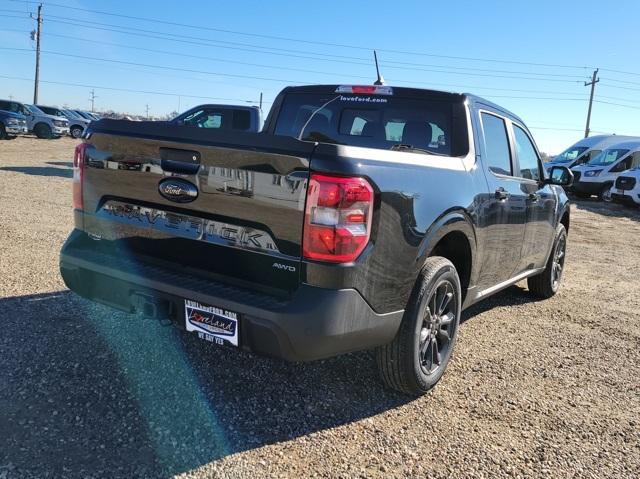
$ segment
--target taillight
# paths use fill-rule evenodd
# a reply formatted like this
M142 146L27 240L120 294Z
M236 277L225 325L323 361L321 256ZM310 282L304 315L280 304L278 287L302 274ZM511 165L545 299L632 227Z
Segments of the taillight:
M85 156L86 150L90 145L87 143L78 144L75 149L73 161L73 198L72 202L73 208L82 210L84 206L83 203L83 181L85 165Z
M340 263L354 261L366 247L370 239L374 194L373 187L362 177L337 177L319 174L311 174L307 192L304 229L303 234L303 256L308 259Z

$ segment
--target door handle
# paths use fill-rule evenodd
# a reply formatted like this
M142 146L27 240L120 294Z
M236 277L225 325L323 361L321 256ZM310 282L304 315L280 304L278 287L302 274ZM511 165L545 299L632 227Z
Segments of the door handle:
M505 200L509 198L509 194L504 188L500 187L495 190L495 198L499 200Z

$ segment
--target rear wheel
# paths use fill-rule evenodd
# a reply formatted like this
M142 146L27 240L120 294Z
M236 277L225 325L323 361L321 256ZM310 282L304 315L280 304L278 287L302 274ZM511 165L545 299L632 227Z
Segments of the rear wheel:
M34 128L34 132L38 138L45 139L51 139L52 137L52 131L49 125L42 123L38 123Z
M461 289L460 282L456 269L450 261L442 257L432 257L427 260L414 289L397 334L392 342L379 348L376 353L378 366L383 382L389 387L411 395L420 395L426 393L440 380L450 360L456 340L461 310Z
M531 293L540 298L546 299L555 295L559 288L564 268L566 256L567 233L563 224L559 224L556 230L556 236L551 253L544 271L538 275L528 278L528 287Z
M82 128L78 126L75 126L71 128L70 133L73 138L79 138L82 136L83 130Z

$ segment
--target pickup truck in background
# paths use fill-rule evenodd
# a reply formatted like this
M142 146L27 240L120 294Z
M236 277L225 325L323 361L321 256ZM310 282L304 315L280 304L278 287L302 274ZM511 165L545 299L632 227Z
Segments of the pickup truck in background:
M69 123L69 134L74 138L80 138L90 121L78 115L78 114L70 110L62 109L55 107L39 105L38 103L37 108L47 114L50 115L67 119Z
M25 134L28 132L26 118L22 114L0 110L0 140L7 139L19 134Z
M260 133L219 128L215 131L187 127L188 117L180 124L103 120L91 123L74 156L73 202L75 225L60 255L61 274L70 289L87 298L132 313L168 319L205 340L291 360L312 360L375 347L377 363L385 385L410 394L423 394L438 382L451 358L463 309L525 278L532 294L547 299L557 292L562 277L571 211L562 187L571 184L572 174L565 166L554 166L547 176L531 134L521 119L499 106L473 95L384 86L324 85L286 88L278 95Z
M230 105L205 104L194 107L171 120L171 124L226 131L234 131L257 132L260 130L262 121L261 116L261 110L256 106Z
M63 116L50 115L40 110L35 105L26 105L13 100L0 100L0 110L21 114L26 118L28 131L34 134L39 138L48 139L57 138L69 134L69 124L67 119Z

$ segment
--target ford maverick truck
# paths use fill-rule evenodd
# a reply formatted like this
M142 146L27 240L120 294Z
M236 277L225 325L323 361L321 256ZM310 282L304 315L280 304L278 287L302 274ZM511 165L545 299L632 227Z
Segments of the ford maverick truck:
M571 210L562 187L571 184L572 174L566 167L556 166L546 173L532 136L521 118L494 104L473 95L386 86L323 85L285 88L276 99L261 132L219 131L165 123L101 120L90 124L74 156L73 199L75 225L59 256L61 273L68 288L86 298L132 313L170 320L203 340L294 361L316 360L363 349L375 349L382 380L390 387L411 394L423 394L438 382L451 358L463 309L525 278L532 295L547 299L557 293L563 273Z

